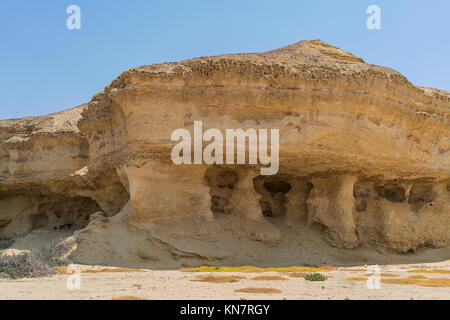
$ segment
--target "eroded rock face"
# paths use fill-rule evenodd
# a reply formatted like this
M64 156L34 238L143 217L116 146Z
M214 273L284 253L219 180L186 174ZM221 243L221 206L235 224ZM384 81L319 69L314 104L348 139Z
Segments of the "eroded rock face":
M90 214L102 210L111 215L119 212L128 199L128 195L121 184L114 168L108 177L107 170L102 177L90 175L87 170L89 145L76 125L86 104L66 111L46 116L0 121L0 239L9 239L26 234L34 229L45 228L51 230L65 228L82 228L88 224Z
M78 113L69 133L58 132L49 137L23 129L9 123L0 122L1 137L0 187L8 198L24 193L13 191L23 182L23 191L33 183L47 187L60 181L65 187L50 188L51 192L74 198L90 199L111 216L122 210L115 218L95 222L80 233L79 259L89 261L86 251L100 240L108 225L125 228L127 234L139 234L139 249L123 244L107 247L112 255L97 257L96 262L114 261L119 254L152 265L166 265L171 258L175 265L203 263L207 260L223 263L271 263L326 262L334 253L321 245L346 249L365 248L402 253L425 247L448 248L450 241L450 92L415 86L395 70L364 63L362 59L318 40L311 40L264 53L217 56L134 68L122 74L86 105L69 111ZM280 129L280 170L276 176L261 176L258 165L174 165L170 158L173 145L171 135L174 130L184 128L193 131L194 121L202 121L204 129ZM36 141L28 147L15 147L23 137ZM0 228L14 218L0 213ZM345 255L339 251L330 261L345 261ZM49 166L45 156L58 164ZM170 254L161 256L161 250Z

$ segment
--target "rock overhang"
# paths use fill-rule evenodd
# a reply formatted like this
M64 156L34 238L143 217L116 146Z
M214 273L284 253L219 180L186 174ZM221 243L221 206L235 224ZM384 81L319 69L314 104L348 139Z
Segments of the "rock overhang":
M332 246L344 248L371 247L405 252L423 247L444 247L449 245L450 127L450 94L445 91L415 86L399 73L389 68L367 64L362 59L319 40L310 40L264 53L223 55L133 68L123 73L81 110L76 126L88 148L85 164L89 183L81 187L79 193L94 199L112 215L120 210L126 224L148 232L170 246L187 247L176 239L197 238L207 241L213 238L214 229L200 231L185 224L186 218L220 224L221 219L241 219L257 226L245 238L274 246L283 241L284 224L318 230ZM206 128L280 129L280 172L272 178L261 177L256 166L213 166L205 165L175 166L170 158L172 148L171 133L178 128L193 130L195 121L202 121ZM172 222L186 227L175 238L159 227ZM267 190L264 185L290 185L289 190ZM229 186L221 182L224 176L236 177ZM30 139L26 134L19 139Z

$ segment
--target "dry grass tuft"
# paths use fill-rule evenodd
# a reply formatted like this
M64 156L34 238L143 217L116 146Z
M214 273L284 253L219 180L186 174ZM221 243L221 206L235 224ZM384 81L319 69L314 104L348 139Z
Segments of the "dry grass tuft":
M321 266L320 269L325 270L327 270L332 271L338 269L334 266Z
M119 296L121 297L115 297L111 299L113 300L117 300L115 301L122 300L148 300L148 299L136 297L134 296Z
M431 274L435 273L440 274L450 274L450 270L446 270L432 269L419 269L415 270L410 270L407 272L412 273L420 273Z
M422 286L429 287L450 287L450 279L446 278L436 278L432 279L424 280L418 285Z
M427 279L425 280L413 279L407 278L409 279L382 279L381 281L382 283L391 284L408 285L412 285L428 287L450 287L450 279L443 278Z
M288 278L277 276L259 276L252 278L252 280L271 281L280 281L289 280Z
M65 274L67 271L67 266L60 266L62 267L58 267L57 270L58 273Z
M402 278L400 279L382 279L381 282L387 284L391 284L408 285L415 285L421 282L423 280L411 279L406 279Z
M272 288L245 288L241 289L235 290L235 292L240 293L253 293L268 294L283 293L280 290Z
M412 275L414 276L409 276L408 279L419 280L424 280L428 279L428 277L421 275Z
M99 273L115 273L134 272L141 272L145 271L140 269L120 268L104 268L100 269L93 269L83 270L80 272L85 273L94 273L92 274ZM59 273L65 274L67 271L67 266L63 266L65 267L60 267L57 269Z
M346 280L355 281L367 281L368 279L369 278L361 277L353 277L349 278L346 278Z
M341 271L357 272L367 272L367 269L360 269L362 268L358 269L347 268L345 269L341 269Z
M68 264L70 260L66 257L75 244L74 240L70 238L59 238L51 241L42 247L27 251L23 251L17 254L8 255L0 253L0 278L9 278L13 279L26 278L32 278L52 275L57 273L57 267Z
M326 269L310 267L292 267L270 268L263 268L250 266L236 267L222 267L200 266L202 267L180 269L179 272L219 272L242 273L256 273L277 272L281 273L296 272L309 272L307 273L316 272L325 272L331 269Z
M309 273L303 272L293 272L289 273L285 273L283 274L292 278L303 278Z
M225 283L236 282L243 279L246 279L246 277L238 276L205 276L203 277L198 277L198 278L194 280L190 280L190 281L195 282L199 282L218 283Z
M388 273L381 273L381 275L380 273L381 277L400 277L400 275ZM375 275L373 274L364 274L365 277L369 277Z
M143 272L143 270L139 269L121 268L104 268L100 269L91 269L83 271L83 273L116 273L135 272Z

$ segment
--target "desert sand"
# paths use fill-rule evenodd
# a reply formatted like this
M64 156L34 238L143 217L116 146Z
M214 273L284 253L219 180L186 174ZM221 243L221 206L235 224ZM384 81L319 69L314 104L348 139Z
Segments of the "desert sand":
M0 299L14 299L99 300L124 299L131 297L152 300L190 300L194 299L225 300L257 299L278 300L286 299L291 300L320 300L399 299L406 300L427 299L446 300L450 299L449 282L446 287L426 287L414 285L386 284L381 282L381 288L372 290L368 288L365 281L346 280L350 278L364 278L369 272L363 271L367 266L355 266L350 268L344 267L322 273L330 278L322 282L313 282L300 278L292 278L283 273L276 272L260 273L241 273L235 272L229 273L205 272L191 273L174 270L157 271L151 270L144 270L136 272L94 273L81 273L81 290L68 290L66 284L69 275L61 274L50 277L35 279L11 280L0 279ZM391 265L379 266L382 274L382 279L400 279L420 275L432 278L447 279L450 283L450 274L428 273L412 273L407 271L422 269L438 271L450 270L450 260L441 263L404 265ZM246 277L236 282L214 283L192 281L205 276L235 276ZM273 288L281 291L281 293L260 294L256 293L242 293L234 291L244 288ZM280 276L289 280L252 280L253 277L262 276ZM81 266L81 270L99 270L105 268L97 266Z

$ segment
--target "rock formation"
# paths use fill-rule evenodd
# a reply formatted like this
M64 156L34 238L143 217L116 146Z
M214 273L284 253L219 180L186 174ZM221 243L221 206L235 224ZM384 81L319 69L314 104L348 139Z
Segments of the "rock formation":
M73 255L79 262L158 267L204 264L293 264L348 263L352 261L397 256L407 258L405 253L442 248L431 259L449 259L450 231L450 92L415 86L399 73L391 69L365 63L362 59L319 40L304 41L267 53L224 55L134 68L123 73L87 104L67 111L42 117L0 121L0 238L5 240L25 234L36 228L53 228L69 224L77 227L78 248ZM276 176L260 176L260 165L176 165L171 162L172 132L179 128L193 130L194 121L202 121L205 129L280 129L280 169Z
M102 210L109 215L114 215L122 208L129 198L114 169L107 169L97 176L89 174L87 170L89 151L89 145L76 126L85 105L47 116L0 121L0 239L8 239L27 234L31 231L43 227L52 229L59 229L63 227L84 227L88 224L90 214Z

